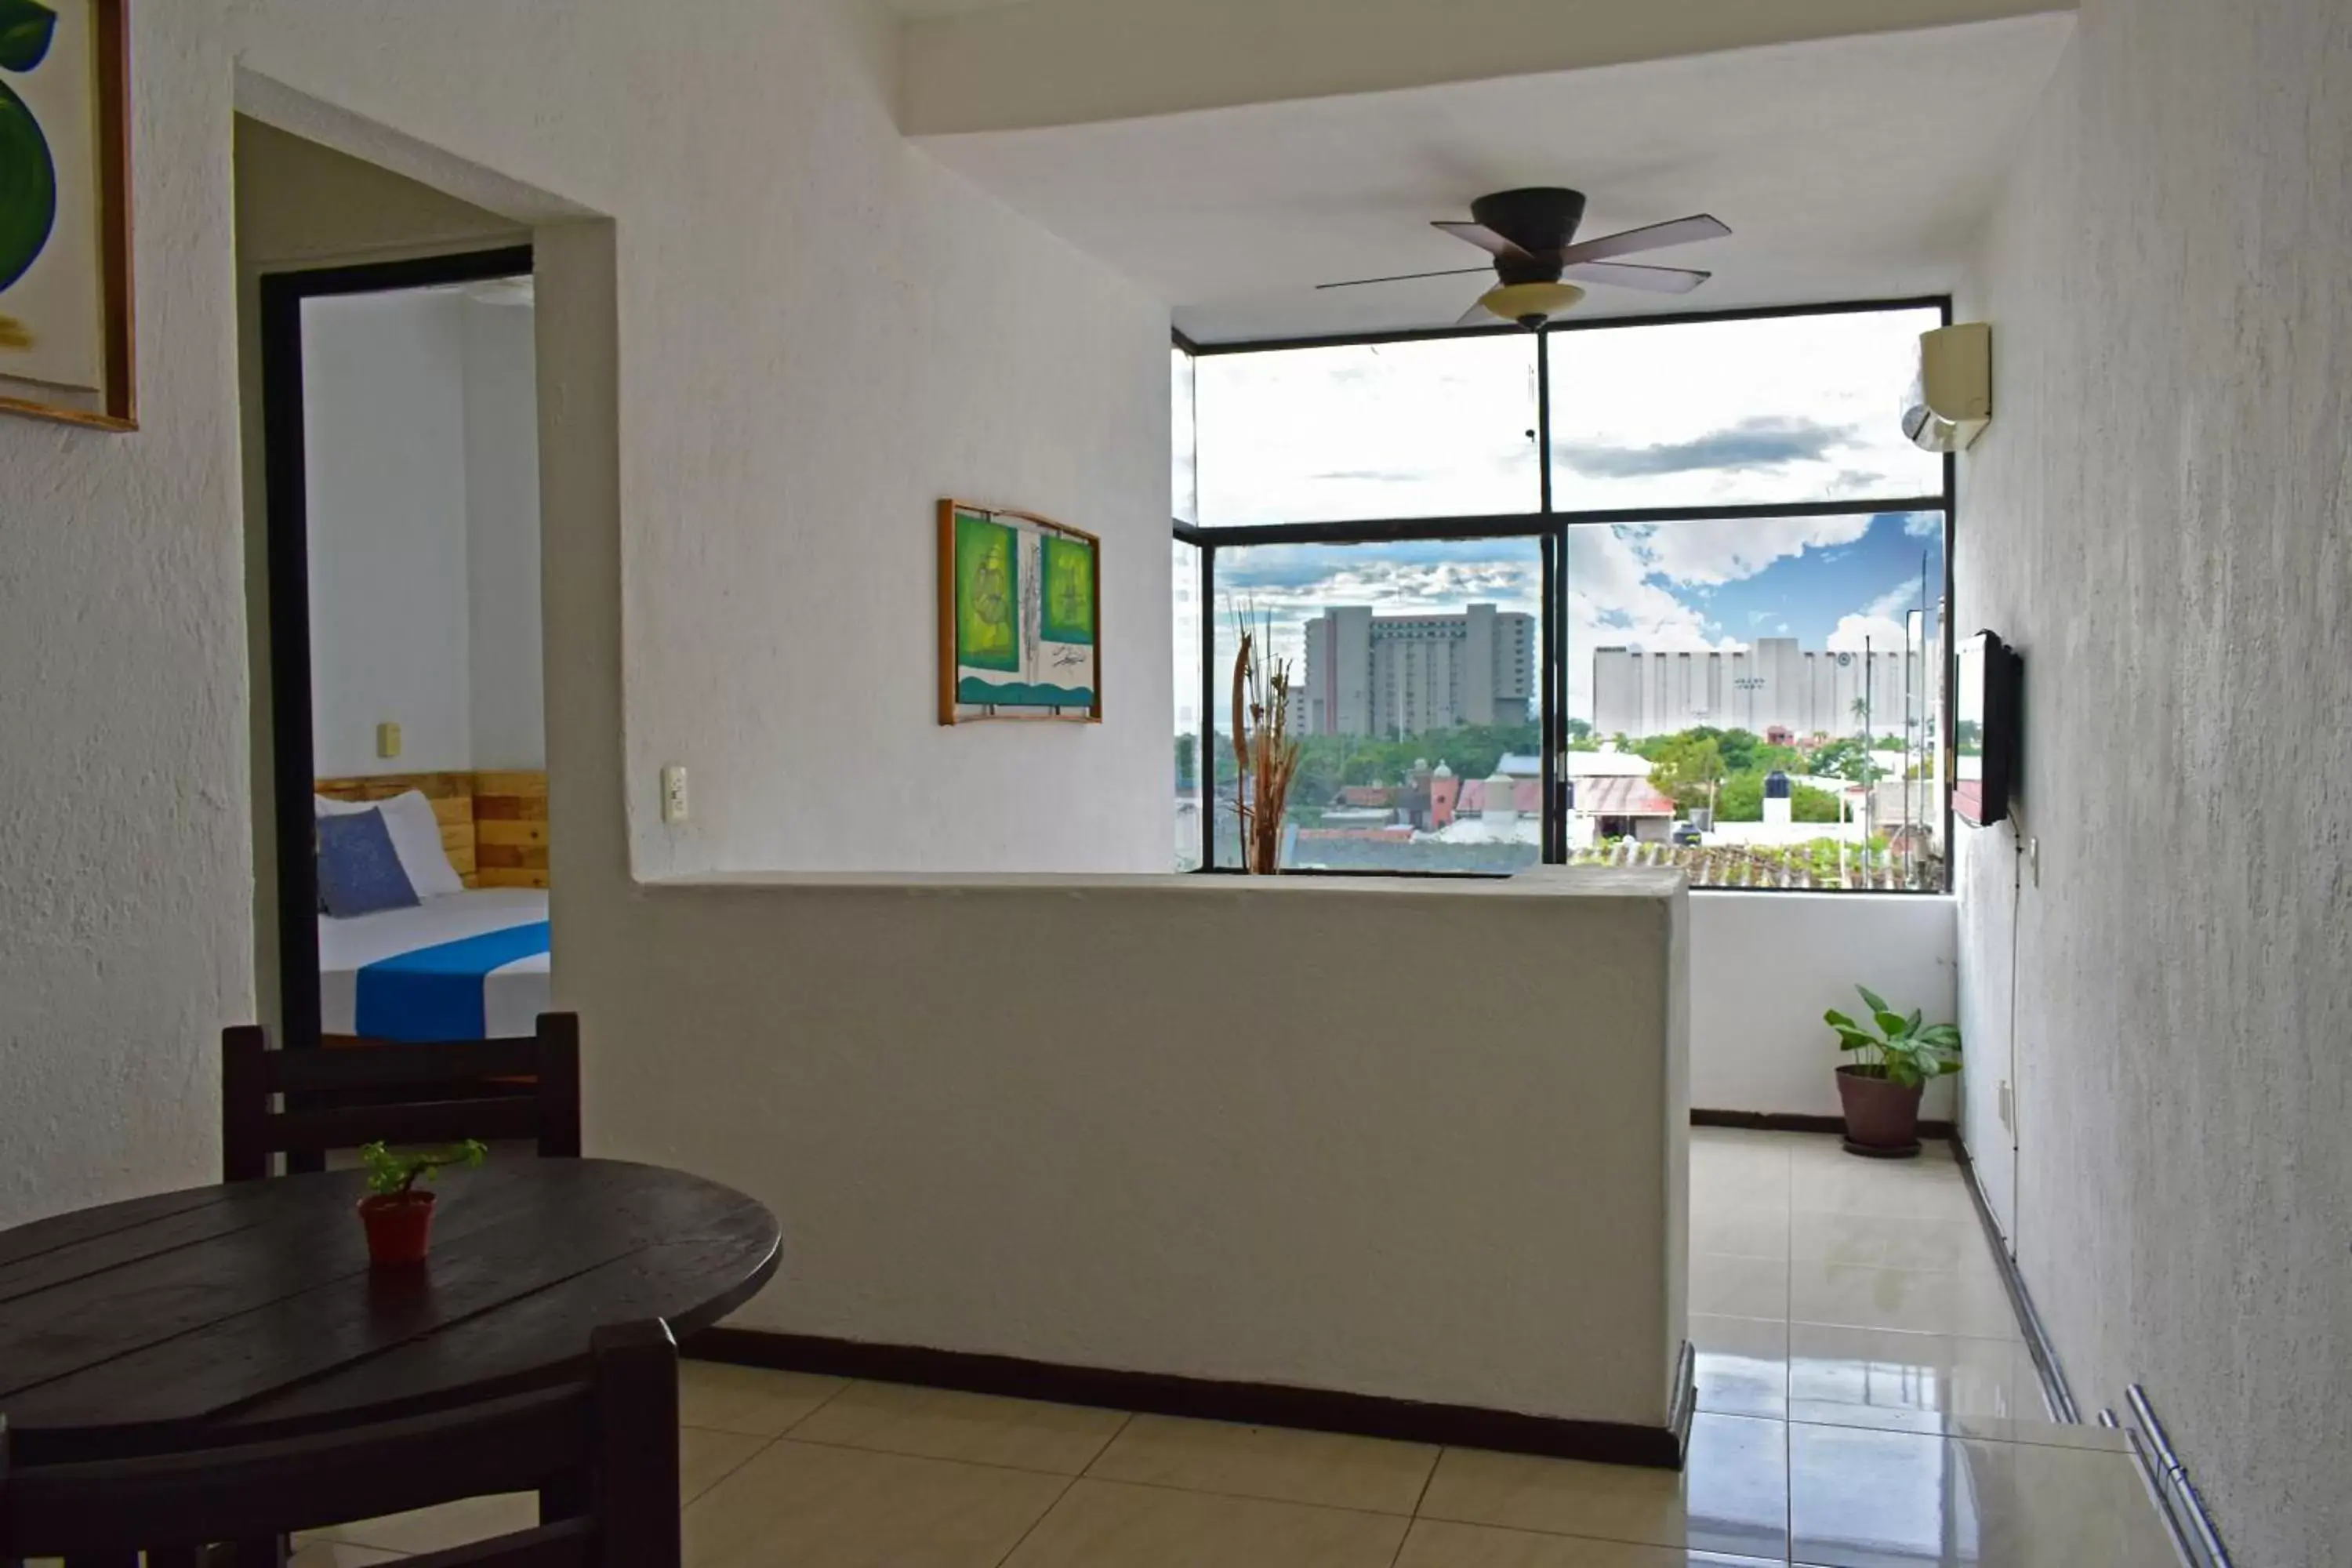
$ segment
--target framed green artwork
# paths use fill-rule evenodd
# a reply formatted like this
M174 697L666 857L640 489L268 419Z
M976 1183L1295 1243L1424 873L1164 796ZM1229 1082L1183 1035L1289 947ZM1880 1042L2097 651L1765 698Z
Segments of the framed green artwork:
M939 721L946 726L990 719L1098 722L1102 717L1099 650L1099 542L1094 535L1030 514L943 499L939 504L940 639Z
M0 0L0 409L114 430L135 429L129 195L128 0Z

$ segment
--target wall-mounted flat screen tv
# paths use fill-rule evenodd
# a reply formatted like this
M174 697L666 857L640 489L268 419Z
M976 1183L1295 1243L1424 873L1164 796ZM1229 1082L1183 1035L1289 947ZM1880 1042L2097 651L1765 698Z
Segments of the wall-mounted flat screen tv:
M1974 826L1990 826L2010 816L2021 737L2021 659L2016 651L1990 631L1980 631L1959 646L1954 700L1954 754L1953 811L1961 821Z

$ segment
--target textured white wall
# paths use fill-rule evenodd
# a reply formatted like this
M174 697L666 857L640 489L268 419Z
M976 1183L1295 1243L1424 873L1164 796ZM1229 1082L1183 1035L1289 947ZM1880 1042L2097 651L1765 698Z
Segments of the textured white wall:
M2336 0L2088 0L2076 43L2030 130L1958 307L1995 325L1996 422L1962 464L1955 616L2014 637L2027 659L2024 830L2040 841L2041 877L2017 893L2018 1254L2082 1403L2117 1405L2127 1381L2145 1381L2240 1563L2264 1568L2341 1562L2352 1530L2352 1102L2346 1068L2352 1015L2352 294L2344 282L2352 231L2352 10ZM1961 961L1976 1014L2006 1016L2012 849L2005 831L1970 836Z
M541 587L534 311L529 305L466 300L459 302L464 344L465 468L467 520L471 763L478 769L538 769L545 766Z
M849 879L661 887L578 912L658 957L665 985L597 986L589 1042L593 1140L604 1152L696 1168L770 1202L788 1237L782 1272L732 1321L752 1326L1103 1366L1276 1383L1662 1426L1683 1331L1685 891L1673 873L1559 870L1492 884L1181 878ZM1508 983L1433 989L1419 957L1437 929Z
M1853 1014L1862 1006L1853 986L1866 984L1901 1009L1921 1008L1932 1022L1956 1018L1955 901L1945 897L1793 892L1765 894L1699 891L1691 895L1692 961L1691 1104L1706 1109L1836 1116L1843 1112L1833 1071L1843 1059L1821 1015L1832 1006ZM1954 1115L1954 1079L1931 1084L1922 1103L1922 1117L1947 1121Z
M467 770L473 763L469 600L468 457L464 302L446 291L411 292L314 299L303 306L303 401L310 595L313 732L317 773L331 777L391 771ZM394 760L378 758L375 730L384 721L401 724L403 749Z
M244 66L278 94L332 105L383 132L379 157L431 148L616 219L622 392L623 588L628 726L624 790L638 869L652 876L714 868L1134 870L1164 868L1173 833L1167 757L1169 617L1167 310L908 147L892 122L896 30L881 9L846 0L593 11L546 0L414 5L394 28L368 0L247 0ZM936 726L934 503L946 493L1027 508L1103 534L1106 719L1102 725ZM672 762L692 769L693 820L673 827L658 821L658 769Z
M111 436L0 416L0 1226L81 1203L203 1178L218 1168L214 1030L252 1010L246 685L237 488L228 125L230 66L215 5L137 6L132 142L142 430Z

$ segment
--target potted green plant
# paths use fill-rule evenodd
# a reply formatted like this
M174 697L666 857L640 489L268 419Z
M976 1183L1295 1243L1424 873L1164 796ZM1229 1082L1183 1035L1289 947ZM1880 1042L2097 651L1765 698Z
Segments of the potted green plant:
M436 1170L452 1166L479 1166L487 1155L486 1146L478 1141L469 1140L440 1150L394 1151L380 1141L366 1145L359 1152L366 1170L369 1194L357 1206L366 1233L372 1264L379 1268L421 1264L426 1258L436 1194L417 1188L420 1180L430 1180Z
M1849 1152L1876 1157L1907 1157L1919 1152L1918 1110L1925 1085L1931 1079L1960 1070L1961 1036L1950 1024L1924 1025L1922 1011L1898 1014L1868 987L1855 986L1870 1012L1870 1027L1832 1008L1823 1017L1838 1037L1840 1051L1861 1054L1837 1069Z

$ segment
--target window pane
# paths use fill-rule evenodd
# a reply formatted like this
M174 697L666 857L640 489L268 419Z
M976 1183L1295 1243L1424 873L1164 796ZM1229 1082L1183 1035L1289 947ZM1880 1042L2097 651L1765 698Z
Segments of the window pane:
M1468 872L1513 870L1540 860L1541 835L1538 662L1539 655L1540 544L1535 539L1343 546L1265 546L1221 549L1216 556L1216 866L1241 864L1236 812L1239 764L1232 751L1231 678L1243 619L1259 630L1293 679L1292 731L1302 742L1302 758L1287 805L1284 865L1297 868Z
M1941 458L1913 447L1901 434L1897 412L1916 371L1918 334L1941 323L1937 310L1914 310L1554 332L1549 341L1555 506L1562 510L1662 506L1698 507L1941 494Z
M1174 699L1173 779L1176 797L1174 868L1179 871L1196 869L1202 863L1202 801L1200 760L1201 617L1199 548L1179 541L1172 545Z
M1674 860L1700 886L1943 887L1943 811L1936 742L1942 710L1945 514L1933 512L1570 527L1563 579L1572 858Z
M1180 348L1171 348L1171 515L1175 520L1192 523L1198 520L1197 437L1194 414L1195 357Z
M1541 491L1533 432L1537 425L1533 337L1513 335L1202 356L1195 365L1201 521L1204 526L1515 513L1538 510Z

